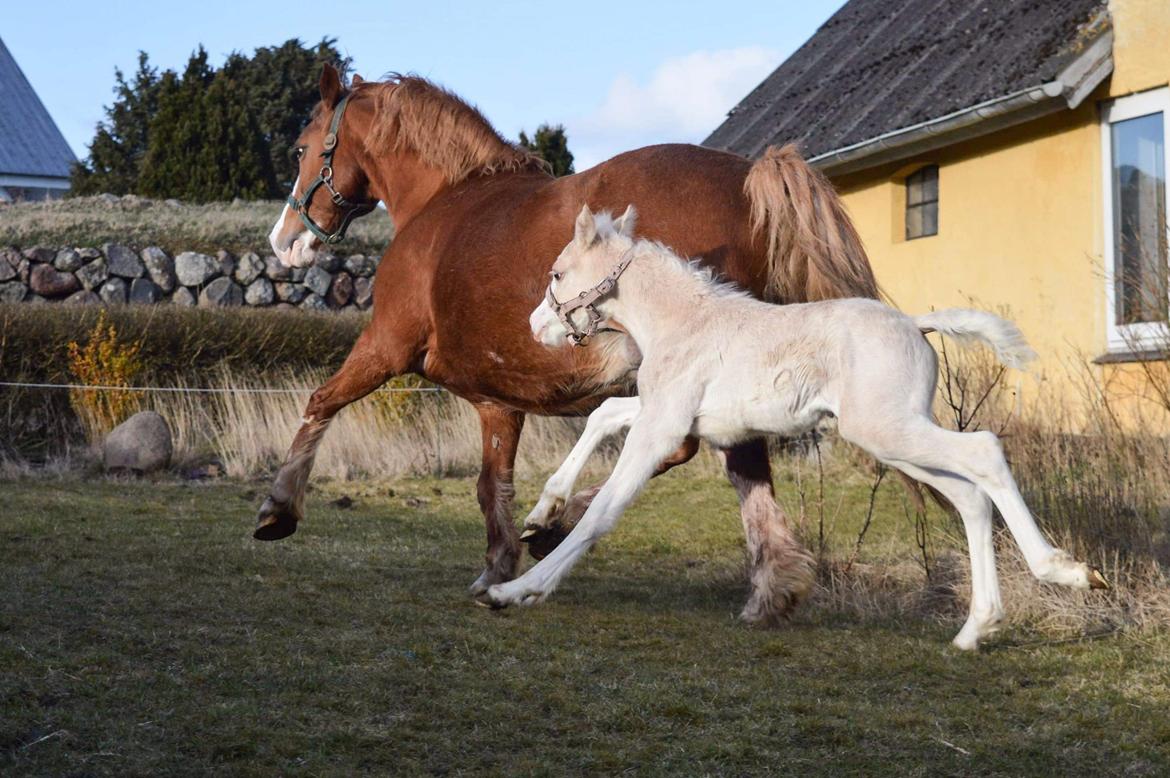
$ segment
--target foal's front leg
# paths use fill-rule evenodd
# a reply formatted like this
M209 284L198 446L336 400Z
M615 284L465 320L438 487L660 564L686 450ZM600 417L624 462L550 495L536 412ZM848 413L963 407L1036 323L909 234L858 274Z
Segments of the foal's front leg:
M494 607L505 607L511 604L531 605L541 602L552 592L581 556L614 527L618 518L654 474L660 462L682 444L691 420L686 419L680 424L654 418L644 410L631 427L615 469L580 521L561 544L546 557L522 576L510 582L492 586L487 593L486 602Z

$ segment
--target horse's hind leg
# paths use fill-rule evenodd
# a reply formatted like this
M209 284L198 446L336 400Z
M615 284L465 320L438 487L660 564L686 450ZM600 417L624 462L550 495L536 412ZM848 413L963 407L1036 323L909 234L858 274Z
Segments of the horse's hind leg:
M519 536L512 517L514 495L513 472L517 448L524 422L524 414L492 403L476 404L481 422L482 444L482 466L477 487L478 500L484 516L487 533L487 550L485 558L485 569L470 587L470 592L474 597L483 594L492 585L511 580L515 576L521 552Z
M772 624L786 617L811 589L815 574L815 564L812 557L795 536L781 508L776 504L766 442L761 439L745 443L722 452L728 477L739 498L750 563L751 595L740 616L749 623Z
M332 419L340 409L371 392L392 376L400 373L406 366L387 364L375 347L373 337L367 328L358 339L342 367L324 384L313 393L304 414L303 422L277 475L269 495L259 510L254 537L260 540L279 540L294 533L298 522L304 518L304 493L318 446Z

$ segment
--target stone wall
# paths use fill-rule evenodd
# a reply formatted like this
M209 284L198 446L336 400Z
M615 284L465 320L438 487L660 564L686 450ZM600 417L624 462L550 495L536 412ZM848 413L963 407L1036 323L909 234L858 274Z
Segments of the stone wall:
M172 256L156 246L137 251L120 244L107 244L99 248L0 248L0 302L60 302L68 304L167 304L208 307L235 306L267 306L319 310L368 309L372 302L373 276L379 259L359 254L344 257L322 252L310 268L287 268L274 256L261 257L252 251L236 256L224 249L213 255L185 251Z

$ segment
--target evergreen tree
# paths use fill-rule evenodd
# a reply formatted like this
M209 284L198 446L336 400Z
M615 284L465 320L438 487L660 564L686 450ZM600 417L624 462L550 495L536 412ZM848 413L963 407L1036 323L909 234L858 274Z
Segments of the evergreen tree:
M524 131L520 132L519 142L521 146L535 153L549 163L555 176L562 176L574 173L573 162L574 158L568 147L567 135L563 126L559 124L554 127L547 124L541 124L536 130L534 138L530 140Z
M157 70L149 65L148 55L140 50L138 58L138 68L129 84L120 69L115 71L115 93L117 97L113 105L105 108L106 120L98 124L88 160L74 164L71 177L71 193L80 195L107 192L123 194L135 191L142 162L147 150L148 126L157 109L160 80Z
M205 189L213 173L200 168L202 148L205 142L206 110L205 95L215 75L208 64L206 51L201 46L190 58L181 78L171 71L163 73L159 90L158 109L148 127L149 142L138 183L138 192L146 196L167 197L201 201L199 194Z

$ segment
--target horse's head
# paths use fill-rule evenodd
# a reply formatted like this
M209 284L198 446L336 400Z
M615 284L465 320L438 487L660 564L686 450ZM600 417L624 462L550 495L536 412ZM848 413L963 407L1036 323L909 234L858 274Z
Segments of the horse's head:
M610 299L619 278L631 261L636 214L633 205L628 206L624 214L614 221L608 213L593 214L586 204L577 216L573 238L559 255L550 272L550 281L545 297L530 315L530 326L535 340L550 346L560 346L567 340L576 345L585 345L594 333L606 327L608 320L606 302Z
M333 244L342 240L351 220L372 210L377 204L370 199L368 178L361 165L364 149L362 140L353 133L352 122L345 120L345 111L352 93L344 89L338 69L326 62L320 80L321 99L310 122L300 135L294 147L299 164L298 177L286 204L269 237L274 252L285 266L306 267L312 262L321 243ZM360 77L355 77L354 84L360 83Z

